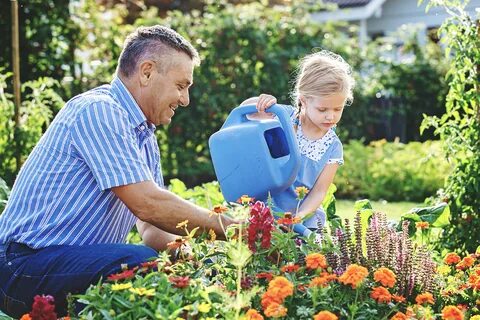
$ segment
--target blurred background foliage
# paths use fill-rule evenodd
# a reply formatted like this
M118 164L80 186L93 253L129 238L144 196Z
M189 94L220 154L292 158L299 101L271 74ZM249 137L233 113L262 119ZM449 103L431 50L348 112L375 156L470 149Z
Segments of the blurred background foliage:
M397 175L390 180L386 178L375 188L376 179L354 182L354 176L364 180L363 168L356 165L359 161L385 162L382 157L396 157L400 168L410 159L403 152L404 148L419 150L423 147L395 143L383 150L384 154L375 158L379 147L366 146L372 141L384 138L392 142L397 136L402 143L427 140L433 137L432 132L418 133L423 113L440 116L444 111L446 61L439 46L433 43L419 46L414 29L399 30L403 45L398 46L398 39L381 38L371 42L363 49L358 46L357 27L344 23L317 24L309 18L308 12L319 9L318 3L313 7L306 1L297 1L287 6L280 6L284 1L130 1L126 2L85 0L80 1L20 0L21 70L21 82L34 81L24 85L23 98L25 106L34 105L34 111L24 109L23 117L33 128L23 129L32 133L23 136L20 143L22 156L28 154L63 102L76 94L111 80L125 36L137 26L159 24L171 26L192 42L200 52L202 63L195 71L189 110L178 113L170 126L158 130L163 169L167 179L175 177L192 186L215 179L208 149L208 137L219 129L231 109L247 98L265 92L276 95L281 103L288 103L297 60L313 50L327 49L341 54L353 67L357 81L354 103L346 109L337 133L346 144L347 164L338 177L346 187L339 187L339 192L346 197L368 196L373 198L402 199L418 199L433 192L444 176L418 170L414 173L420 175L413 186L400 186L395 164L381 174ZM0 125L2 132L0 143L0 174L11 187L17 170L13 160L11 116L12 108L10 67L10 11L0 11L0 32L6 36L0 38L3 49L0 55L2 98L0 102ZM30 94L36 90L43 93L35 101ZM399 187L389 193L387 186ZM406 177L403 183L411 183Z

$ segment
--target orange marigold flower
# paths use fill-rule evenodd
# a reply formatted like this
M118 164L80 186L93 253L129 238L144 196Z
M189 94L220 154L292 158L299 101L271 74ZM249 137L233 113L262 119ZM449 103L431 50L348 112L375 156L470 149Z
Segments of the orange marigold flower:
M22 320L31 320L31 318L29 314L25 314L19 319Z
M228 212L229 209L226 207L222 205L215 205L212 210L212 212L218 215L223 214L223 213Z
M290 265L286 265L282 267L281 266L281 271L285 273L290 273L297 272L300 267L299 265L293 264L288 264Z
M405 314L401 312L397 312L390 320L408 320L408 318Z
M419 221L421 222L416 222L416 228L424 230L422 229L428 229L429 227L429 223L425 221Z
M281 276L276 276L269 284L268 291L275 295L279 296L282 301L288 296L292 295L294 287L292 283L286 278Z
M417 304L421 305L426 303L433 304L434 304L434 299L432 294L428 292L427 292L417 295L417 296L415 300Z
M326 269L327 267L327 262L325 256L319 253L314 253L306 256L306 264L307 268L312 269L316 269L321 268Z
M264 312L267 317L278 318L280 318L286 316L288 309L283 306L280 304L276 303L272 303L266 308Z
M442 311L442 319L449 320L463 320L464 318L464 316L461 310L455 306L453 306L449 305L451 306L446 306Z
M461 260L461 259L458 255L458 254L452 252L447 254L444 259L445 264L450 265L456 264L460 262Z
M246 320L264 320L264 318L257 310L253 309L249 309L246 314Z
M329 311L321 311L315 315L314 316L314 320L338 320L338 317L333 313Z
M374 272L374 280L380 283L384 286L391 288L395 285L396 279L395 275L390 269L383 267L380 268Z
M345 285L350 285L354 290L368 275L368 270L364 267L356 264L352 264L347 267L347 268L345 272L338 278L339 282L343 283Z
M476 274L471 274L469 277L469 281L470 287L474 289L475 290L480 290L480 277Z
M474 265L475 259L472 255L467 255L469 256L464 257L461 262L456 265L456 268L462 270L464 270Z
M336 279L337 278L335 274L331 274L324 272L321 275L312 279L309 285L309 287L324 287L330 282Z
M390 303L392 297L390 293L387 288L381 287L374 287L370 295L371 297L379 303Z
M396 302L398 303L402 303L406 301L406 298L402 296L398 295L392 295L392 299Z
M281 304L283 301L283 299L277 295L276 295L270 291L266 291L262 296L261 301L262 308L265 310L266 309L272 304Z

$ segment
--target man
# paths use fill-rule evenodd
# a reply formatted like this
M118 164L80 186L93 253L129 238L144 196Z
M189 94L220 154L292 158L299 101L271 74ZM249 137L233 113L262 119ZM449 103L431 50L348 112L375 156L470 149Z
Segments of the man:
M127 39L118 62L117 75L111 84L96 88L71 99L59 113L30 155L18 175L5 211L0 217L0 308L9 315L19 317L30 310L35 294L48 294L54 296L58 315L66 315L66 294L84 292L89 285L106 276L120 271L121 264L136 265L154 256L181 232L175 227L180 221L189 220L190 227L199 226L205 230L212 229L221 237L222 230L217 217L210 217L209 211L184 200L163 188L163 181L160 164L160 155L154 132L156 125L169 124L178 107L189 105L189 87L193 84L193 67L199 64L198 54L191 44L173 30L160 26L136 29ZM125 238L135 222L145 246L124 244ZM224 226L235 222L227 217L222 217Z

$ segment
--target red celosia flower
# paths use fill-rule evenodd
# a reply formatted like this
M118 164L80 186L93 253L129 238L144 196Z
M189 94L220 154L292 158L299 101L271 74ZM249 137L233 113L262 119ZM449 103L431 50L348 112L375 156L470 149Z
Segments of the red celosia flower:
M258 201L250 208L250 215L248 229L247 228L248 236L248 244L251 251L255 252L257 248L256 249L256 244L257 240L261 239L261 247L265 249L270 248L271 242L271 233L273 229L274 218L269 209L263 202Z
M32 311L28 314L32 320L57 320L57 314L53 311L55 310L54 299L52 296L46 295L48 296L42 295L35 295L32 307Z
M268 272L260 272L262 273L258 273L256 276L257 279L266 279L267 281L271 281L273 277L273 274Z
M112 281L116 281L121 280L130 279L134 277L134 270L126 270L122 272L121 273L113 274L107 277L108 280Z
M300 267L299 265L293 264L288 264L290 265L286 265L282 267L281 266L281 271L285 273L290 273L297 272Z
M173 277L169 277L169 281L174 285L172 286L179 288L183 288L188 287L190 279L188 276L183 276L185 277L179 276L171 276Z

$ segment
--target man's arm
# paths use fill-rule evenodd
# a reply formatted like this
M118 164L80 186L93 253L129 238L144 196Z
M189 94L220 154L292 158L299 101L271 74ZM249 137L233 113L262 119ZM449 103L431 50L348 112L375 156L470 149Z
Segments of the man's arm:
M130 210L136 216L142 221L150 224L159 229L172 234L184 235L184 230L176 228L177 224L185 220L189 220L189 228L200 227L201 231L207 231L212 228L220 240L225 238L225 237L217 215L210 215L210 211L183 199L171 192L161 188L151 181L146 181L142 182L110 188ZM225 228L232 223L238 223L233 219L224 215L220 217ZM144 229L143 233L148 232L158 235L153 229L149 231ZM155 245L160 247L162 243Z
M149 223L143 221L139 219L136 224L139 233L142 239L144 244L158 251L167 250L167 243L175 241L176 235L166 232L156 227Z

